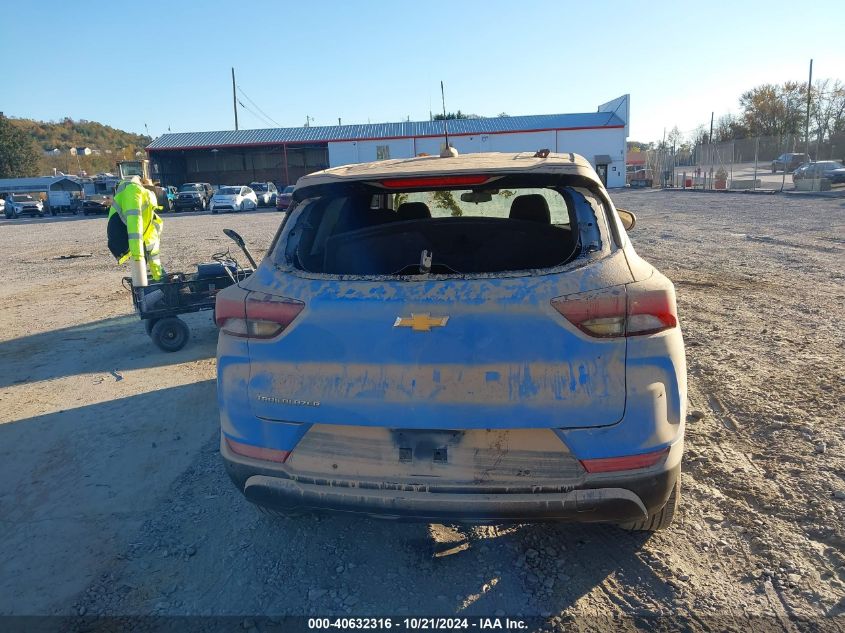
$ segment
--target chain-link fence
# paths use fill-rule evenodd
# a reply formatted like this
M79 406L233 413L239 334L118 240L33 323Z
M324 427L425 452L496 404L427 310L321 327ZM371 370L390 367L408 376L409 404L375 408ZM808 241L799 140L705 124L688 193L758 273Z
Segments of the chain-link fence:
M845 188L845 182L839 182L840 176L831 177L827 172L837 166L831 163L845 163L845 131L829 136L826 140L807 143L802 135L786 135L774 137L754 137L723 142L698 144L690 149L658 149L641 152L629 159L628 170L628 184L633 187L649 187L718 190L823 190ZM809 169L806 164L811 161L819 164Z

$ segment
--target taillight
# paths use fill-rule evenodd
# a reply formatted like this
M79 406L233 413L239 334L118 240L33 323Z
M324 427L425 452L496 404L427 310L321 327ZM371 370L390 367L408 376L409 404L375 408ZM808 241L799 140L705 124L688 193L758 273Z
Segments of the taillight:
M628 286L626 336L651 334L676 327L678 323L676 302L674 290L671 285L648 287L646 282L642 284L632 284Z
M599 291L574 294L552 299L551 304L562 315L574 325L590 336L604 338L647 335L677 327L677 311L674 290L667 280L650 280L622 286L618 286Z
M236 285L232 285L216 294L214 315L216 324L218 328L223 328L231 321L244 321L246 317L245 306L245 302L249 292Z
M580 460L581 464L588 473L601 473L622 471L646 468L653 466L667 456L670 448L665 448L657 451L636 455L617 457Z
M603 291L582 293L555 298L551 302L552 306L561 314L574 325L587 334L596 337L616 337L625 335L626 300L626 294L624 286L619 286Z
M230 450L237 454L255 459L280 463L284 463L290 454L290 451L286 451L255 446L238 442L227 437L226 442Z
M217 325L224 333L239 337L261 339L269 339L278 335L293 322L305 307L304 303L291 299L237 289L241 292L233 291L231 287L217 295L215 315Z

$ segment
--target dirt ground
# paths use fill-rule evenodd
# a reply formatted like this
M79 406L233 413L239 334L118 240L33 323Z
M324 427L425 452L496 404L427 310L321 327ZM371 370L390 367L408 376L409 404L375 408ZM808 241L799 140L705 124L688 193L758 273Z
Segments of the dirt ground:
M215 331L208 312L188 317L193 339L184 350L170 355L157 351L134 316L118 269L104 247L104 217L0 221L0 615L214 614L240 616L302 614L400 615L404 614L540 616L553 629L599 631L656 626L655 619L695 630L845 630L845 335L845 200L810 197L635 191L614 194L618 205L636 211L639 221L631 236L638 251L676 282L689 363L690 403L682 510L671 530L651 536L632 535L608 526L550 524L486 527L410 524L341 517L274 520L259 514L232 488L219 461L214 374ZM162 252L166 268L182 271L230 246L221 228L236 227L259 254L268 245L281 218L275 211L237 215L182 214L166 218Z

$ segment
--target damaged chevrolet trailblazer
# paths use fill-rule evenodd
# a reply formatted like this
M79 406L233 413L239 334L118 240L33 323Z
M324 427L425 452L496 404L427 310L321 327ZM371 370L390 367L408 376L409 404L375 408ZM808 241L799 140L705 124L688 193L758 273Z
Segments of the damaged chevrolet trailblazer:
M299 179L290 211L259 268L248 279L219 293L216 306L221 452L232 480L249 501L270 512L291 513L321 509L427 521L493 522L543 520L610 521L637 530L656 530L669 525L679 504L686 398L685 358L672 283L635 253L624 229L633 225L633 214L615 208L591 165L577 154L483 154L384 161L333 168Z

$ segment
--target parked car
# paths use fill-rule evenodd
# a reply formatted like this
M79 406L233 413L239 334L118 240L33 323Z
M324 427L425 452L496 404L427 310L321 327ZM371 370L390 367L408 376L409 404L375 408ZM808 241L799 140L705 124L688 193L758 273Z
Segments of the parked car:
M179 187L178 193L174 202L173 211L177 212L184 209L198 210L202 211L207 209L213 194L211 185L207 183L185 183Z
M212 198L210 206L211 212L215 214L221 211L246 211L258 208L258 201L255 193L250 187L244 186L224 186L219 188Z
M837 161L818 161L804 164L794 172L792 176L794 182L806 179L817 179L824 178L829 180L833 183L845 183L845 165Z
M79 200L79 206L77 212L81 211L83 215L102 214L107 214L110 209L112 201L112 197L101 194L93 194L87 196L83 199Z
M668 526L679 505L686 399L685 355L672 283L634 251L624 229L634 227L634 214L615 208L597 173L581 155L540 153L536 155L483 153L444 158L426 157L342 166L299 178L294 196L297 203L255 274L217 294L218 370L222 457L233 482L249 501L278 514L323 509L436 522L463 521L498 522L536 519L614 522L630 529L655 530Z
M778 171L785 171L790 173L803 164L810 161L810 157L805 153L786 153L773 160L771 165L772 173L776 173Z
M277 200L276 204L277 210L286 210L290 207L292 199L292 195L295 188L294 184L284 188L277 196Z
M7 196L4 208L4 213L6 218L17 218L23 216L33 216L44 217L44 206L42 201L28 194L12 194Z
M164 199L157 202L163 207L163 211L167 212L175 210L175 203L178 196L178 189L174 186L163 187Z
M274 183L270 182L252 182L249 186L254 192L256 194L259 206L276 206L277 189Z

